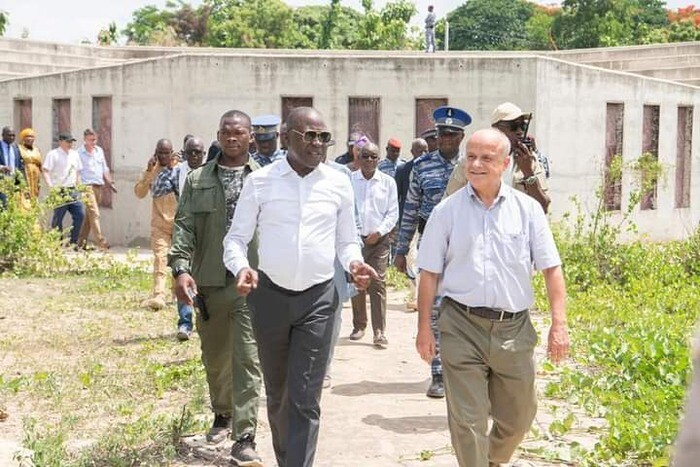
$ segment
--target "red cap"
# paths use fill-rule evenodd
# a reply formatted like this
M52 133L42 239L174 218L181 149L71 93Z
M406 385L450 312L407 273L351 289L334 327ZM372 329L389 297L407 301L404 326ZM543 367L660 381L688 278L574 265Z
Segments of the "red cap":
M397 139L393 137L389 139L387 145L397 149L401 149L401 142Z

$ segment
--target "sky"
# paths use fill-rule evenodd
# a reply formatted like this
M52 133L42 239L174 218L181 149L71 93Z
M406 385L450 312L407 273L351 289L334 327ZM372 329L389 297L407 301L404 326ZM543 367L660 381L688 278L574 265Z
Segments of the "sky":
M141 7L151 4L163 8L167 0L8 0L0 2L0 10L9 13L9 23L5 36L19 39L25 29L29 32L29 39L77 44L86 39L94 43L100 29L115 21L120 31L130 21L132 12ZM440 17L463 3L465 0L415 0L418 12L411 22L420 26L429 4L434 5L436 14ZM295 6L318 4L328 4L329 0L285 0L288 5ZM693 0L667 0L667 7L674 9L694 4ZM341 4L361 10L361 0L342 0ZM374 0L375 8L381 8L387 0ZM199 5L202 0L190 0L191 5ZM559 3L545 0L537 3L546 4Z

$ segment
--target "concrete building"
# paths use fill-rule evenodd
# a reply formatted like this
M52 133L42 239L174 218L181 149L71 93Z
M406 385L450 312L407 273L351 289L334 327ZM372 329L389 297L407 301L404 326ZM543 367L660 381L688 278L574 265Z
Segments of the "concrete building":
M77 136L85 127L95 127L107 147L119 191L103 210L102 227L111 243L126 245L145 244L149 234L150 202L133 196L133 186L160 138L168 137L178 148L184 135L191 132L208 140L214 140L219 116L228 109L241 109L252 115L275 113L286 115L294 105L313 105L324 114L338 144L328 152L342 154L350 128L357 123L382 145L392 135L407 144L415 135L430 125L430 113L433 107L447 103L466 109L475 119L468 132L487 126L494 106L509 100L536 114L530 130L552 161L552 214L555 219L574 208L569 198L576 196L588 209L595 209L605 167L617 153L628 163L647 151L658 157L665 170L655 192L633 216L641 231L658 240L686 237L696 226L700 217L700 169L697 136L700 87L566 61L557 54L455 52L431 54L404 52L239 50L67 46L0 39L0 66L13 47L23 46L24 58L33 53L37 62L45 56L84 57L69 65L74 70L34 71L0 80L0 125L31 126L37 131L39 148L46 154L58 132L68 128ZM626 170L621 181L608 180L604 202L612 210L623 210L640 174Z

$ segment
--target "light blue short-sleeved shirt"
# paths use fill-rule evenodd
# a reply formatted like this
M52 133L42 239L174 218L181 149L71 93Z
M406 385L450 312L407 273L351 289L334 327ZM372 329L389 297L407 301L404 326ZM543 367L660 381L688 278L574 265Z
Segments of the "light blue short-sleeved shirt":
M516 312L531 308L534 302L534 294L531 281L533 263L537 271L561 265L561 260L545 215L539 203L529 196L502 184L498 195L491 207L486 208L469 184L437 205L428 220L421 242L418 254L418 268L442 274L438 295L448 297L467 306L484 306Z
M87 152L85 146L81 146L78 150L82 165L81 176L82 183L89 185L104 185L104 174L109 172L104 153L101 147L95 146L92 154Z

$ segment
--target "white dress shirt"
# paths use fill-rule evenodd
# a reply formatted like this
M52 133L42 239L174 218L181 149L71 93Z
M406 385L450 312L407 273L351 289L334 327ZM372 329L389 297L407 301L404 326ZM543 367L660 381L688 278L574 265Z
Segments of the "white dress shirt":
M178 172L178 186L179 190L177 194L182 195L185 183L187 176L192 170L187 161L183 161L179 163L177 168Z
M276 285L291 290L300 291L333 278L336 253L343 267L348 271L351 261L364 261L358 244L351 184L346 175L322 164L304 177L300 177L292 168L286 159L282 159L250 174L245 180L238 202L230 229L224 239L224 265L236 276L242 268L249 267L247 256L248 245L257 229L259 241L259 267Z
M42 169L48 171L50 180L53 186L58 187L75 187L78 183L78 174L82 167L80 157L76 151L71 149L66 153L62 148L58 147L48 152L42 164Z
M470 183L435 206L424 230L418 253L418 268L442 275L438 295L450 297L461 304L474 307L483 306L518 312L530 308L534 303L534 292L532 286L532 268L542 270L561 265L561 261L546 217L540 204L529 196L502 183L497 197L491 206L487 208L476 195Z
M394 179L377 169L369 180L364 177L361 170L353 172L351 178L355 196L355 201L358 208L362 226L361 233L364 237L377 231L383 236L390 232L395 226L398 220L398 199L396 183Z

